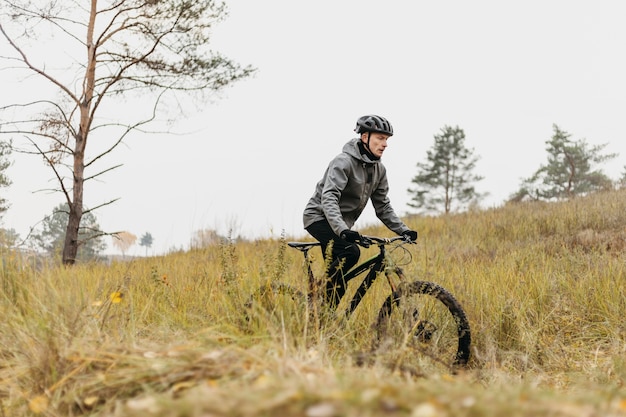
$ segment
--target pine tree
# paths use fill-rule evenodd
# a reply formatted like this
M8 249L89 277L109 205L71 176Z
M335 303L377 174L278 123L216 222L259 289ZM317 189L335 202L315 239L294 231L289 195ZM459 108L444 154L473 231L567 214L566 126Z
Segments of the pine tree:
M139 245L145 247L146 249L146 257L149 247L150 249L154 241L153 236L148 231L141 236Z
M444 126L439 134L434 136L434 143L431 149L427 151L427 161L417 163L418 173L412 180L414 187L407 190L413 196L409 206L416 208L423 212L439 212L448 213L465 209L472 203L477 203L484 195L477 192L473 185L484 178L473 173L479 158L474 155L474 150L465 147L465 132L458 127Z
M600 154L608 144L591 146L583 139L572 142L570 134L562 130L555 124L553 128L554 132L552 138L546 142L546 150L548 154L547 163L541 166L531 177L524 179L519 190L511 197L511 201L518 201L528 198L538 200L559 200L571 198L577 195L583 195L596 191L611 188L613 183L610 178L603 173L601 169L597 169L596 165L608 160L615 158L618 154Z

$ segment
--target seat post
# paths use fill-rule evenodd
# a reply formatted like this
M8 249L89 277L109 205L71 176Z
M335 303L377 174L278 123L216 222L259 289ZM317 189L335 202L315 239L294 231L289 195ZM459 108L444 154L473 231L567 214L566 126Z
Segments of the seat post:
M315 286L315 277L314 277L311 265L311 261L309 257L308 252L310 248L306 248L302 250L304 256L307 269L308 280L309 288L310 293L313 294L316 289Z
M309 297L311 297L312 301L315 301L318 291L317 286L318 284L316 280L311 266L312 262L310 258L308 253L311 248L321 246L321 242L287 242L288 246L299 250L303 253L306 265L308 278L308 283Z

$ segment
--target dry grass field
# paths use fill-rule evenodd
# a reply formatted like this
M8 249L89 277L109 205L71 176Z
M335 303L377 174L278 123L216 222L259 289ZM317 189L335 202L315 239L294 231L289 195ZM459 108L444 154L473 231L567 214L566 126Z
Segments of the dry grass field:
M626 191L614 191L558 203L523 203L451 216L407 218L407 224L420 232L419 243L410 247L413 262L403 267L410 277L437 282L455 295L466 311L472 327L472 355L468 368L455 372L430 366L427 359L416 373L375 360L360 366L354 354L367 349L372 319L383 299L383 288L374 288L352 319L343 321L327 313L314 324L304 310L278 310L275 314L250 316L245 305L251 294L264 283L282 281L305 290L307 279L301 254L280 239L249 242L227 242L200 250L103 265L37 268L13 253L2 253L0 291L0 417L43 416L159 417L262 416L332 417L337 416L408 416L412 417L479 416L626 416ZM391 236L384 228L374 227L361 232L372 235ZM324 265L315 251L314 270L320 274Z

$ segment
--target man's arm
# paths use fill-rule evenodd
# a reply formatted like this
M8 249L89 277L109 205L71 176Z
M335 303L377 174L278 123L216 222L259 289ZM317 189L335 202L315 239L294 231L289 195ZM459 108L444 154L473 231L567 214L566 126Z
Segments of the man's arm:
M321 203L324 214L335 234L340 235L341 232L349 228L343 218L340 208L339 201L343 191L347 185L350 173L350 168L349 164L342 163L341 155L332 160L329 166L328 173L322 192L321 199Z

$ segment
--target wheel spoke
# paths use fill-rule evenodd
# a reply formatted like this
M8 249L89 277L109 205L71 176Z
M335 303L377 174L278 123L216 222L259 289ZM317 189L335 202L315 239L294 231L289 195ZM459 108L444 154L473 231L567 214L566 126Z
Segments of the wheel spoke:
M428 362L451 367L464 364L468 361L470 340L469 327L465 314L458 303L451 294L441 287L433 283L416 281L389 297L381 309L377 323L377 345L381 351L398 363L422 368Z

